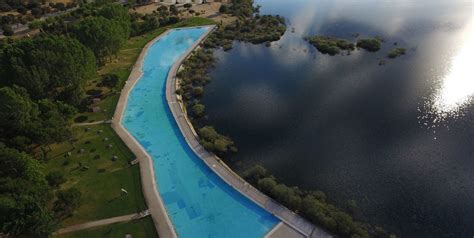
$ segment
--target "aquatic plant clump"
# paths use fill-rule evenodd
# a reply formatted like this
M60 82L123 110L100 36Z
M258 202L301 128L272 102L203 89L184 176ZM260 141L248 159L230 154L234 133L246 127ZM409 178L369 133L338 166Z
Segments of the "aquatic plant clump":
M235 40L257 44L268 42L278 41L282 37L286 30L285 20L282 16L264 15L263 16L257 15L255 17L240 19L231 24L224 27L221 27L210 35L203 45L207 48L217 48L221 47L225 50L229 50L232 49L232 42Z
M381 42L379 39L371 38L366 38L364 39L359 39L357 42L357 47L364 49L370 52L375 52L381 49Z
M387 55L388 58L396 58L398 57L406 54L406 49L404 48L394 48L396 49L392 49Z
M312 37L307 37L306 40L311 44L316 47L316 49L320 52L324 54L334 55L339 54L341 50L344 50L351 51L355 49L355 45L353 43L346 40L332 37L318 36L314 36Z

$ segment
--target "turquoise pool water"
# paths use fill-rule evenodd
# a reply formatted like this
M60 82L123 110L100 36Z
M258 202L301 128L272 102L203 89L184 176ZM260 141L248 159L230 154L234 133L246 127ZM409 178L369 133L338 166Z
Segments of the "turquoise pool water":
M122 123L125 127L146 150L153 160L154 169L159 192L165 204L166 209L179 237L262 237L278 223L278 219L264 210L229 186L202 162L189 147L181 133L169 109L166 99L165 91L167 75L171 67L190 46L209 29L207 27L172 30L149 48L142 67L143 75L130 93Z

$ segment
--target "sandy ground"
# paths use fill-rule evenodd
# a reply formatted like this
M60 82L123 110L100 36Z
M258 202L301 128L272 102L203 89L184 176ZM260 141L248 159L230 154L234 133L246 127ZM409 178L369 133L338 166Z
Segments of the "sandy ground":
M152 12L157 10L157 8L161 5L158 3L152 3L150 4L137 7L135 7L132 9L130 9L130 11L135 12L142 14L151 14Z
M218 23L222 23L222 24L226 25L236 20L236 17L230 16L226 14L221 14L219 13L219 9L222 4L223 3L217 2L210 2L212 3L207 3L193 6L192 8L195 12L200 14L201 17L209 18L212 19Z
M219 9L222 3L218 2L212 2L203 4L193 5L192 9L197 12L193 15L211 19L219 23L226 25L234 21L236 18L228 15L219 13ZM162 4L158 3L153 3L147 5L136 7L130 11L133 11L142 14L150 14L157 10L157 8ZM180 10L180 17L185 18L193 17L191 14L181 6L177 8Z

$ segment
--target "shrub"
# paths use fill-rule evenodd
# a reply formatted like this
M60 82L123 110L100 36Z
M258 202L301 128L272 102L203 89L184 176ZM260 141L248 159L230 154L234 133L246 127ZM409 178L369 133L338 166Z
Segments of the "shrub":
M71 216L75 209L79 207L80 203L81 195L82 195L80 191L76 188L72 188L62 191L57 192L57 199L54 203L54 205L53 209L55 212L56 216L60 218L64 218L70 216Z
M110 88L114 88L117 84L119 81L119 76L115 74L106 74L102 76L102 80L101 81L100 86L104 86Z
M204 105L200 104L196 104L192 107L193 113L196 117L202 117L204 115L205 107Z
M88 117L84 115L79 115L81 116L77 116L74 120L74 122L79 123L80 123L84 122L88 120Z
M361 39L357 41L357 47L359 47L371 52L375 52L381 49L381 42L378 40L374 38L367 38L365 39Z
M66 180L63 173L59 171L53 171L46 175L46 179L49 185L56 188L60 186L60 185L66 181Z
M349 214L337 208L326 201L326 196L323 192L317 191L303 191L295 187L289 187L283 184L278 183L273 176L269 175L263 167L259 166L254 166L243 173L244 178L255 186L260 190L289 208L305 217L313 223L318 224L341 237L387 237L387 233L380 227L373 227L369 224L358 222L353 219ZM350 202L355 205L355 200Z
M204 93L203 87L199 86L198 87L194 87L193 90L193 95L199 97L203 95L203 91Z
M406 49L404 48L394 48L396 49L392 49L388 54L387 57L390 58L396 58L402 55L405 55L406 51Z
M3 35L7 36L11 36L14 35L14 32L11 26L7 24L5 24L2 26L3 34Z
M227 13L228 12L228 8L226 4L225 6L224 4L220 6L219 11L221 13Z

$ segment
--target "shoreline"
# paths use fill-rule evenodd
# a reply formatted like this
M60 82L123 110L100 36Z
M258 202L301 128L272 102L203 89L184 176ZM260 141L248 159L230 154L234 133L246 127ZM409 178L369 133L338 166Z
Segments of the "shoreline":
M197 133L189 120L184 106L180 96L176 92L177 86L179 82L176 75L183 63L199 45L215 28L215 25L204 35L184 54L174 64L168 73L166 81L166 100L176 122L182 134L189 146L198 157L215 173L230 186L265 210L279 219L281 221L274 228L269 231L265 237L272 237L272 233L279 227L286 229L290 228L300 235L307 237L333 237L323 229L316 226L297 214L280 204L257 189L248 183L243 179L229 167L218 157L214 154L209 152L199 143Z

